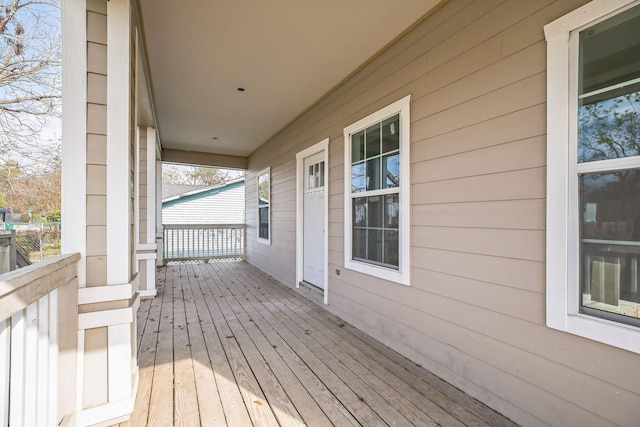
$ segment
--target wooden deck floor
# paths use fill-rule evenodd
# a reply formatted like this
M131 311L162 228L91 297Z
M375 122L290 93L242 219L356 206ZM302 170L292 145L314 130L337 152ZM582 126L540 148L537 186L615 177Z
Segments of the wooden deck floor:
M223 426L331 426L436 426L512 426L510 421L334 316L245 262L218 262L207 264L189 264L169 266L160 270L158 296L152 300L143 300L138 314L140 379L135 411L127 426L200 425Z

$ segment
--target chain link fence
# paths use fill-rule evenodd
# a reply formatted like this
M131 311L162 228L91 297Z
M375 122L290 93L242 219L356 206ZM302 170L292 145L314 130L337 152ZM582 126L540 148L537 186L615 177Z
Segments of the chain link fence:
M61 254L61 225L59 222L39 223L32 222L27 224L10 224L0 223L0 230L13 229L16 231L16 240L17 250L32 263L36 263L56 256Z

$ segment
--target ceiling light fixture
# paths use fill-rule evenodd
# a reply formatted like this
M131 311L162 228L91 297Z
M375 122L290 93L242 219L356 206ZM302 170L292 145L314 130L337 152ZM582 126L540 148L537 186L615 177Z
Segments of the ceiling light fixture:
M245 92L245 88L243 87L239 87L238 86L237 91L241 93L244 92Z

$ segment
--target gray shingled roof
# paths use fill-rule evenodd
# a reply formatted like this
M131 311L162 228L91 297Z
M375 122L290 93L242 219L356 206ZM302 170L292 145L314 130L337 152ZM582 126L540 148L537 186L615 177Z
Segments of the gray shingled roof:
M162 200L196 190L204 188L211 187L206 185L194 185L174 184L162 183Z

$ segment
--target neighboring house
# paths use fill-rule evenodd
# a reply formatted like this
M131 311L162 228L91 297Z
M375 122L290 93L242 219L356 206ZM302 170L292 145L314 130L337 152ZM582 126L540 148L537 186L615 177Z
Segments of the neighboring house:
M72 413L79 425L120 423L131 413L137 388L136 312L140 296L155 296L156 238L161 235L159 166L162 161L246 169L246 260L295 290L305 281L323 291L325 308L518 423L528 426L638 425L640 419L640 301L638 278L639 154L633 113L639 111L640 45L638 0L470 0L389 2L380 0L283 4L276 3L198 2L176 9L175 2L143 0L64 0L63 245L77 274L67 280L72 292L60 302L79 301L77 320L66 322L65 393L59 392L58 418ZM615 123L623 123L613 143L607 146Z
M182 186L181 193L162 198L162 224L244 224L245 220L244 207L245 194L244 177L220 185L192 188ZM164 189L168 186L164 185L163 190L164 197Z

